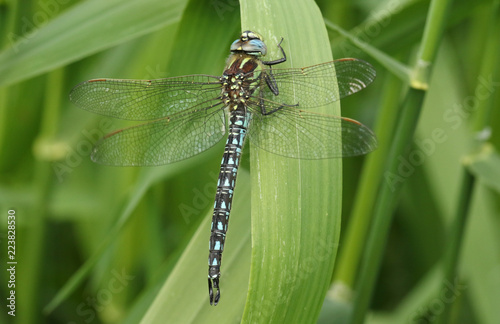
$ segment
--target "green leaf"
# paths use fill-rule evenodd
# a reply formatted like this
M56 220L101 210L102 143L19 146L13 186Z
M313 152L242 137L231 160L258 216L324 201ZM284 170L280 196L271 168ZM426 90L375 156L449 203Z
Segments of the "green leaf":
M125 226L129 221L133 212L146 193L149 187L157 181L164 179L175 174L181 170L187 168L198 161L192 158L189 163L179 164L175 164L172 166L168 166L144 169L129 196L128 201L118 215L118 218L112 228L110 229L105 241L101 242L97 250L72 276L61 288L49 303L44 308L44 313L50 313L72 294L82 282L89 275L91 271L101 259L106 252L109 252L111 244L116 242L117 238L122 232Z
M269 153L252 146L250 141L252 188L252 260L249 291L243 319L243 323L301 323L314 322L318 315L330 282L339 237L341 202L341 159L319 160L301 160L286 158ZM242 30L253 30L263 35L268 49L267 60L277 59L282 56L276 45L283 36L282 46L287 54L287 61L279 66L304 67L332 60L327 32L320 12L314 1L262 1L241 1ZM320 108L316 111L336 115L340 114L339 103ZM295 98L288 98L288 102L294 102Z
M500 155L496 151L492 145L486 144L478 154L469 156L464 159L464 162L468 168L470 172L474 174L479 180L492 189L500 193Z
M163 1L159 0L140 0L122 1L118 0L98 1L82 1L40 28L34 25L26 27L32 28L31 32L25 35L8 34L7 36L11 43L11 47L0 53L0 86L12 84L43 73L129 40L156 30L178 21L184 9L186 1L182 0Z
M383 66L388 70L398 77L402 82L408 82L410 78L410 69L405 65L401 63L387 54L374 47L358 38L347 31L343 29L339 26L325 19L325 23L327 27L339 33L343 36L350 40L353 44L364 51L375 59Z
M215 307L209 304L207 281L207 275L208 239L210 235L210 225L212 210L207 213L203 221L187 247L140 323L164 323L172 321L176 323L230 323L241 317L246 293L250 268L250 201L246 198L250 195L249 174L244 170L240 170L236 187L231 219L223 257L221 272L222 301Z

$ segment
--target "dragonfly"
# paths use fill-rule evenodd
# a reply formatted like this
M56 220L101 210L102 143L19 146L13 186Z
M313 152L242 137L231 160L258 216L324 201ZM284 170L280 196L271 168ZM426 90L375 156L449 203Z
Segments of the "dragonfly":
M230 45L230 53L222 76L202 75L190 75L151 80L110 79L103 78L90 80L77 85L70 93L70 100L80 108L95 113L124 120L145 121L141 124L113 131L98 141L92 151L91 159L99 164L121 166L156 166L181 161L203 152L216 144L228 133L218 179L209 240L208 275L209 300L211 305L217 305L220 299L220 269L240 158L247 136L253 145L278 155L300 159L316 159L350 157L366 154L376 148L378 142L373 132L358 121L349 118L318 113L313 109L339 100L363 89L373 81L376 75L374 68L367 62L353 58L346 58L302 68L274 68L287 60L285 52L281 45L283 38L278 44L282 57L271 61L262 60L268 51L261 34L247 30Z

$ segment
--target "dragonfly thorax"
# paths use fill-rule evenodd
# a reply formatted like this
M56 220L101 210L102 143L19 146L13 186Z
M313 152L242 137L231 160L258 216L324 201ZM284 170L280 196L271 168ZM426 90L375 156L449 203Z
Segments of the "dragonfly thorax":
M226 68L220 80L222 85L222 100L225 106L231 111L243 108L245 106L246 102L253 93L259 84L262 67L260 61L251 55L241 54L232 54L228 59Z

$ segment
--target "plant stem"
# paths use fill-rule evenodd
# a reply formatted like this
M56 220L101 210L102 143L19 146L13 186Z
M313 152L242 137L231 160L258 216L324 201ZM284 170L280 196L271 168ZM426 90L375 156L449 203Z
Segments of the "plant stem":
M397 111L401 88L401 81L395 75L389 75L383 87L386 91L381 107L380 116L374 129L379 141L379 146L376 151L368 155L365 162L354 203L348 226L346 230L343 247L340 250L336 268L335 278L334 282L340 282L351 288L354 286L365 245L365 238L370 228L372 213L378 189L382 180L382 175L386 158L390 148L389 144L392 138L396 125L398 113Z
M463 163L462 168L462 180L460 186L455 215L448 234L446 248L444 252L443 277L441 291L445 291L449 290L449 285L453 285L457 282L458 276L458 267L461 248L473 193L476 181L475 177L467 168ZM481 70L479 77L483 77L498 69L498 56L500 48L500 43L497 33L500 23L496 18L500 9L499 0L492 3L489 32L485 43L485 47ZM490 124L489 119L494 108L492 96L488 96L487 98L478 102L477 113L475 116L474 131L480 131L486 128ZM452 302L444 303L444 308L442 312L438 314L437 323L452 323L451 310L454 298L453 297ZM479 80L476 89L482 85Z
M350 323L362 323L365 315L368 310L370 301L380 266L392 218L393 207L397 199L397 195L405 179L398 173L401 166L400 159L411 142L418 120L425 93L423 90L414 89L410 89L402 108L400 120L394 136L394 141L389 154L388 160L389 165L384 173L385 180L382 184L380 193L378 197L378 202L375 206L374 218L369 233L359 276L355 286L355 290L356 296L354 304L353 317Z
M455 215L446 242L446 248L444 254L443 274L444 274L440 291L449 291L449 286L454 285L457 281L457 267L466 224L472 197L475 181L475 177L463 167L462 172L462 179L460 187L460 192L458 197ZM440 314L436 314L439 316L437 323L451 323L449 320L452 302L448 303L444 303L444 309Z
M35 202L31 213L37 217L31 217L29 231L27 234L27 246L32 247L27 251L25 259L26 268L30 269L23 281L26 287L23 292L27 297L25 305L29 311L25 314L21 314L20 322L27 323L36 323L38 319L37 314L41 313L41 304L37 297L40 296L40 283L42 282L43 258L47 230L46 223L53 188L54 174L53 176L50 160L52 145L49 144L54 137L58 129L62 94L62 84L63 76L62 69L57 69L47 75L46 94L40 127L40 131L34 146L34 154L38 159L35 166L34 183L36 190Z
M405 180L401 172L402 165L401 160L405 158L405 153L410 146L414 135L421 109L423 104L432 65L443 32L446 19L451 0L433 0L430 5L427 22L425 27L423 39L412 78L410 82L411 87L408 92L402 106L400 118L388 159L388 164L384 176L385 180L382 184L375 208L373 224L369 235L359 278L355 286L356 296L351 323L362 323L368 310L373 291L382 260L388 234L392 220L393 209L398 197L398 192Z

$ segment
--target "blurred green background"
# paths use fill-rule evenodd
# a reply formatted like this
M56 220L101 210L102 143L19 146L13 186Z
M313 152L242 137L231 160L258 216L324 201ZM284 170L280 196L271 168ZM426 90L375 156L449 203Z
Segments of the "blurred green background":
M496 151L500 142L500 75L499 0L452 1L436 38L422 36L432 16L430 1L328 1L304 2L313 12L318 5L330 40L333 58L356 57L374 64L378 77L369 88L342 101L342 115L359 120L374 129L379 138L379 149L367 157L343 159L342 217L338 258L326 293L319 291L312 307L301 309L286 303L275 306L259 305L260 296L247 292L250 268L258 265L258 260L251 260L250 207L259 201L250 200L250 162L248 144L238 178L238 188L224 255L221 305L209 307L206 285L209 225L223 142L192 159L156 168L106 167L90 162L91 145L106 133L128 124L79 110L68 101L68 93L78 83L98 77L148 79L198 73L220 75L232 41L239 36L249 6L252 13L278 17L263 1L253 3L233 0L197 1L166 0L122 1L0 1L0 208L1 250L0 295L5 306L10 293L7 260L7 211L16 211L16 316L12 318L4 305L0 313L0 323L238 323L244 314L265 307L276 315L261 322L282 323L281 314L300 314L310 323L350 323L353 313L365 315L360 297L371 301L366 323L499 323L500 290L500 159ZM403 109L408 103L409 85L421 94L413 122L417 125L414 140L407 143L397 135L397 125L406 125ZM420 50L428 45L435 46L430 77L416 75ZM390 206L383 211L389 231L378 231L373 219L381 201ZM288 1L290 19L297 29L307 11L294 10L295 1ZM374 262L362 253L380 244L383 249ZM363 268L376 277L372 289L364 282ZM393 189L388 200L378 196L384 186ZM295 35L278 35L272 30L258 30L261 34L291 38ZM390 154L396 145L406 148L403 155ZM415 80L428 82L427 87L417 87ZM391 162L398 167L396 174L388 169ZM159 321L154 314L170 314ZM328 254L332 263L337 253ZM359 294L359 286L369 289Z

